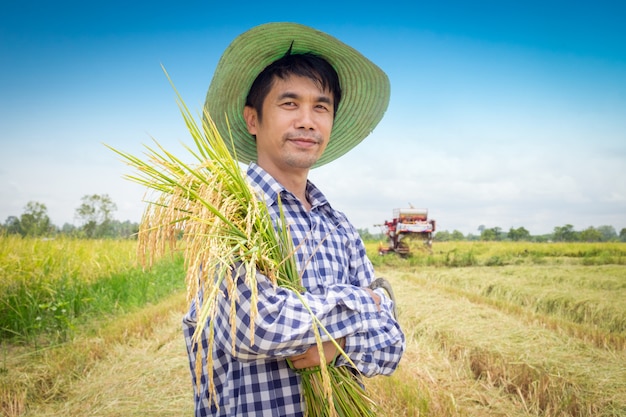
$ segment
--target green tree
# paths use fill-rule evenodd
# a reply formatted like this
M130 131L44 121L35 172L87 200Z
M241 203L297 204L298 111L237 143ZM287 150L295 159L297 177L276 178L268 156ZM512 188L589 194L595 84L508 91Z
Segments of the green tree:
M508 233L508 238L514 241L518 241L529 240L531 236L529 231L523 227L520 227L516 229L511 227Z
M553 239L556 241L564 241L569 242L578 240L578 233L574 231L573 225L569 224L564 225L566 226L559 227L555 227L554 230Z
M363 228L365 229L357 229L357 231L363 241L375 241L379 239L379 236L371 233L370 232L368 228Z
M626 242L626 228L622 228L620 231L619 236L620 241L625 242Z
M127 238L136 238L139 230L139 224L131 222L128 220L121 222L117 220L112 220L111 225L112 233L114 237Z
M44 236L49 234L53 230L49 216L47 214L47 209L45 205L39 202L29 201L25 207L24 212L20 217L20 233L24 236Z
M450 241L451 239L451 235L448 231L444 230L440 231L437 231L434 236L434 240L440 242Z
M465 240L463 233L457 230L454 230L451 235L451 240L456 241L461 241Z
M580 240L584 241L585 242L601 242L603 237L601 232L593 227L594 226L591 226L581 232L580 233Z
M3 226L4 232L8 234L21 234L21 229L20 220L18 217L14 216L9 216L5 221L5 222Z
M81 200L82 204L76 209L75 216L82 224L81 231L87 238L94 238L111 237L113 233L112 223L113 219L113 213L117 208L116 204L113 202L108 194L95 194L83 196Z
M67 223L64 223L59 232L65 235L71 236L76 234L77 228L72 224L65 222Z
M601 233L602 237L602 241L612 241L617 240L618 236L616 231L614 227L609 225L602 225L597 228L597 231Z
M498 240L498 236L495 230L494 229L496 228L490 228L488 229L484 229L481 233L481 235L480 239L484 241L493 241Z

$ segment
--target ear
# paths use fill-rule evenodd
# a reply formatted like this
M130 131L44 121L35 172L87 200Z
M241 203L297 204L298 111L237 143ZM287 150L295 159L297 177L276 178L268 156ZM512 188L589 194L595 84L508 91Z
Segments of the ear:
M253 107L249 106L245 106L243 114L246 124L248 131L251 135L257 135L257 126L258 120L256 111Z

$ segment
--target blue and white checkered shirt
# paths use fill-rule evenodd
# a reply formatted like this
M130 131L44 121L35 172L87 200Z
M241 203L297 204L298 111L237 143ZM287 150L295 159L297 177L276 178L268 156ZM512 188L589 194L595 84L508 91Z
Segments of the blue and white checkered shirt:
M278 216L278 198L280 194L286 219L290 226L304 285L307 289L305 296L310 308L335 338L345 337L345 351L364 376L390 375L396 368L405 349L405 337L392 313L392 302L382 290L376 290L382 299L379 312L370 294L365 289L375 278L373 269L357 231L343 214L334 210L320 191L310 181L307 186L307 197L313 208L307 212L299 200L259 166L251 162L246 173L251 184L264 198L273 216ZM230 303L222 297L215 320L214 367L213 377L216 388L219 410L209 396L206 367L207 343L203 340L202 346L203 376L197 385L195 376L196 354L197 347L191 340L197 324L195 302L183 319L183 329L188 351L194 389L196 416L302 416L304 404L301 393L300 376L288 366L286 358L304 352L315 343L310 312L304 309L301 301L293 292L271 284L267 278L258 274L258 313L254 328L254 344L250 344L249 311L250 290L241 280L238 288L240 304L237 310L237 321L242 327L236 331L235 353L229 323ZM345 365L345 359L340 357L335 366Z

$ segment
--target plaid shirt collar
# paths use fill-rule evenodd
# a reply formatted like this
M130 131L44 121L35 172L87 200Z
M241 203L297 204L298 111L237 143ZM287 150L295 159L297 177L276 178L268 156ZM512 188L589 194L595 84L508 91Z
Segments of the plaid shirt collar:
M268 206L273 206L278 204L278 196L281 195L284 202L285 193L295 198L295 196L263 169L252 161L248 166L247 170L247 174L252 186L258 194L259 198L263 198ZM311 182L307 179L306 192L307 198L313 209L325 205L329 205L328 201L322 192Z

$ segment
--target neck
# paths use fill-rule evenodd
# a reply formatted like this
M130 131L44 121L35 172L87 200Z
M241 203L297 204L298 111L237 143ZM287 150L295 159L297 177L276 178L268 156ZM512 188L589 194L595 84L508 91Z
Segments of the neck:
M267 172L287 190L289 191L297 197L305 207L308 210L312 207L306 197L306 188L309 169L300 169L289 171L281 170L271 166L265 166L259 162L259 166Z

